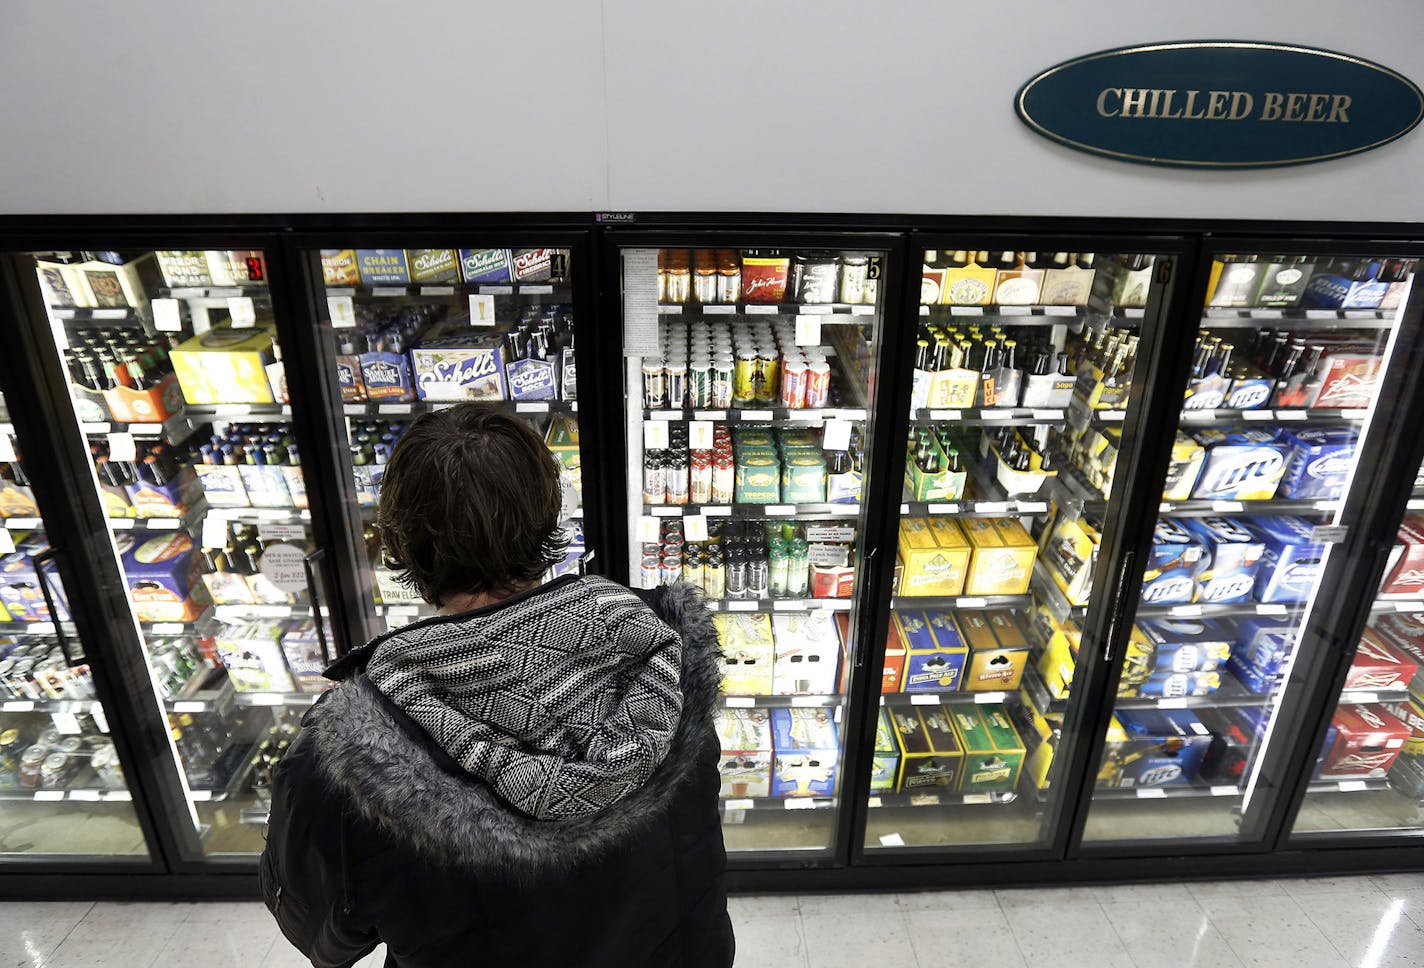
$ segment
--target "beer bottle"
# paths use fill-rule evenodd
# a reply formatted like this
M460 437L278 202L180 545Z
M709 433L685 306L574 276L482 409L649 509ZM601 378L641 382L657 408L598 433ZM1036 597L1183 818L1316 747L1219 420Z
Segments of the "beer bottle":
M970 258L969 254L967 250L954 250L947 262L947 268L963 268L968 265Z
M1081 269L1092 269L1095 257L1095 253L1090 252L1076 253L1075 266Z

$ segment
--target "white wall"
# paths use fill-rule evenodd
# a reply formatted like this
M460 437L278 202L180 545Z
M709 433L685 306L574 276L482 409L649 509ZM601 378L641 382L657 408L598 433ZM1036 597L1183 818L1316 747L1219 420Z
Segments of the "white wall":
M1080 155L1031 134L1014 116L1011 97L1022 82L1050 64L1096 49L1159 40L1227 37L1297 42L1367 56L1424 83L1424 20L1416 0L1294 0L1289 5L1233 0L1114 3L1054 0L967 4L954 0L753 0L573 3L418 0L377 5L351 0L250 0L243 4L16 0L0 12L0 213L180 212L732 210L1424 220L1424 129L1376 152L1318 165L1244 173L1152 169Z

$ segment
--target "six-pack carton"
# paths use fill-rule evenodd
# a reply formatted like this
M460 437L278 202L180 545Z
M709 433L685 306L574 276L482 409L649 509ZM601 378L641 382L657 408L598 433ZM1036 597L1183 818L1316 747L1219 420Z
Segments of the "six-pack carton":
M770 795L771 783L772 740L770 720L766 709L718 709L713 720L722 746L719 767L721 779L721 797L728 798L766 797Z
M813 796L828 797L835 794L840 752L836 726L830 710L821 708L777 708L771 710L773 765L771 795L779 797Z

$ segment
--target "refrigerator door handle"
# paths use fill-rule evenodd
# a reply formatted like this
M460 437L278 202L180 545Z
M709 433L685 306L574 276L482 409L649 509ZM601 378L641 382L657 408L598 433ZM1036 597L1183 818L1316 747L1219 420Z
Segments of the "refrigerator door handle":
M869 603L865 600L869 593L868 588L869 584L867 577L871 571L873 561L878 551L878 546L873 546L867 550L862 559L861 566L861 579L859 596L856 601L856 615L861 616L868 614ZM865 649L855 651L854 668L859 669L864 668L866 661Z
M1114 645L1120 627L1125 617L1128 583L1135 557L1135 551L1128 551L1124 556L1123 562L1119 573L1106 631L1103 658L1104 662L1111 664L1114 656Z
M588 549L577 559L577 570L580 577L590 574L590 569L597 556L595 549Z
M52 547L33 559L37 578L47 609L53 623L57 642L68 668L72 668L87 661L87 657L81 654L77 663L71 653L68 638L63 629L63 624L59 619L55 604L56 600L46 575L44 566L55 561L59 550Z
M325 617L322 613L322 609L315 572L316 563L324 559L326 552L324 548L317 548L304 556L303 561L305 576L312 608L312 612L324 663L329 666L332 661L329 648Z

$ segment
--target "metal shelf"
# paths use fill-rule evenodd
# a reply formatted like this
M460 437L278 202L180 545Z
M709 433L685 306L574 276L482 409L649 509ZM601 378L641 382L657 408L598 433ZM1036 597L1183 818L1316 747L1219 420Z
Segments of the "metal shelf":
M853 606L853 598L797 598L795 599L709 599L705 601L708 610L716 612L792 612L818 610L849 611Z
M1339 695L1337 705L1352 705L1382 703L1402 703L1408 701L1411 695L1408 689L1388 690L1361 688L1344 689Z
M788 503L744 504L725 505L644 505L642 513L647 516L660 517L675 517L703 515L709 517L728 517L738 519L766 519L789 518L801 520L812 518L857 518L861 509L860 503Z
M1005 791L982 793L962 793L945 790L941 792L933 789L928 789L920 792L883 793L872 793L868 800L868 808L915 808L974 805L1004 805L1016 802L1020 798L1016 791Z
M1067 412L1065 408L1005 408L979 409L919 409L911 411L911 420L916 423L956 423L963 426L1028 425L1060 425L1067 421Z
M1187 784L1122 788L1102 787L1094 787L1093 798L1097 800L1119 800L1180 799L1222 797L1238 797L1243 795L1243 791L1233 783L1212 784L1197 782Z
M976 596L894 596L891 601L892 609L897 611L909 609L951 608L964 610L998 608L1029 608L1032 603L1032 595L1018 595Z
M1202 314L1203 328L1257 328L1270 327L1300 329L1326 329L1331 330L1354 327L1387 328L1393 325L1394 310L1363 309L1357 310L1287 308L1283 309L1206 307Z
M1322 513L1338 511L1343 505L1343 500L1289 499L1271 499L1271 500L1225 501L1190 500L1182 501L1164 501L1159 504L1159 513L1176 517L1201 517L1225 514L1250 516L1259 515L1266 516Z
M309 617L312 613L311 605L303 604L227 604L214 606L213 612L216 619L224 622L301 617Z
M1046 501L1003 500L997 501L962 500L955 502L928 502L912 501L900 503L901 516L934 516L951 515L969 517L999 517L1048 513L1049 506Z
M679 304L659 304L658 315L709 316L780 315L836 315L876 317L878 308L873 304L851 304L841 303L811 304L789 303L763 304L739 302L724 304L705 304L690 302Z
M1228 617L1251 616L1282 616L1301 613L1309 603L1271 603L1242 602L1227 604L1191 603L1165 605L1138 605L1137 618L1165 617Z
M448 282L444 283L370 285L364 284L352 287L326 287L325 296L360 296L364 298L419 298L448 297L458 293L467 294L529 296L556 296L555 302L572 302L572 288L566 283L521 283L517 282L495 283L479 283Z
M301 708L311 706L321 694L312 693L261 692L255 691L247 692L235 691L233 700L236 705L252 707L262 706L273 707L292 707Z
M1084 306L1005 306L1001 305L969 306L936 304L919 306L920 317L932 317L970 324L986 323L1005 326L1063 325L1076 323L1087 319L1109 315ZM1140 324L1146 311L1141 308L1122 308L1113 310L1110 316L1110 325L1118 327L1133 327Z
M1316 408L1246 409L1217 408L1213 409L1183 409L1180 414L1181 425L1184 429L1217 425L1234 425L1244 423L1294 423L1312 426L1329 425L1352 425L1362 423L1368 415L1368 410L1361 408Z
M743 708L820 708L844 705L845 697L840 695L758 695L754 696L726 695L722 700L723 707L730 709Z
M160 422L136 422L126 423L117 421L99 422L84 422L79 425L86 436L101 436L113 433L127 432L138 438L155 438L173 445L181 444L192 436L205 418L203 412L195 412L194 408L185 408Z
M110 530L174 531L181 529L187 531L196 526L210 510L205 504L201 503L191 508L180 517L108 517L107 522Z
M270 403L224 403L222 404L199 405L189 404L184 411L187 417L207 420L237 418L252 418L262 422L269 422L271 418L290 419L292 412L290 404Z
M0 522L0 526L7 530L19 532L24 531L30 531L44 528L44 523L40 517L9 517Z
M707 421L741 423L767 423L775 425L802 426L818 426L827 420L837 419L855 421L867 420L867 411L863 408L788 408L777 406L750 406L723 409L701 408L643 409L644 420L683 421Z
M722 809L726 812L750 810L815 810L834 809L837 801L834 797L749 797L747 798L720 798Z
M75 323L140 323L144 320L138 309L131 307L91 307L87 308L71 307L48 307L49 316L57 320L71 321Z
M132 800L132 793L127 790L110 790L106 788L74 788L58 790L34 790L22 789L0 789L0 801L45 801L56 802L65 801L76 802L80 801L97 802L127 802Z
M885 693L880 696L880 705L889 707L998 704L1021 701L1018 690L1005 691L975 692L918 690L913 692Z
M383 402L373 401L343 404L343 411L346 416L379 416L384 417L409 415L450 408L463 401L447 401L417 400ZM577 413L578 401L552 399L529 401L490 400L481 402L498 405L504 409L516 413Z
M41 713L51 714L62 713L77 715L91 715L94 706L101 704L96 696L84 699L7 699L0 702L0 714Z

